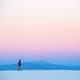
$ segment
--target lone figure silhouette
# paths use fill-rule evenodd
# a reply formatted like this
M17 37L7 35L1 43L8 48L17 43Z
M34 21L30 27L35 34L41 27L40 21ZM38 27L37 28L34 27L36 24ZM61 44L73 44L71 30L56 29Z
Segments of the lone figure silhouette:
M21 70L21 59L19 59L17 66L17 70Z

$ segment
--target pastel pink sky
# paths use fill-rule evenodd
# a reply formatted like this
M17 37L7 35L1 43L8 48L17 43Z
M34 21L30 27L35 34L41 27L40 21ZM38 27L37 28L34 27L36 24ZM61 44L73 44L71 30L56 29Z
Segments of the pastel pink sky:
M36 50L34 51L43 50L41 51L46 50L44 51L51 50L60 50L60 49L65 51L70 51L74 52L75 51L80 52L80 4L79 6L80 2L79 0L4 0L0 3L2 3L0 10L0 49L4 51L7 49L10 50L18 50L16 51L25 50Z

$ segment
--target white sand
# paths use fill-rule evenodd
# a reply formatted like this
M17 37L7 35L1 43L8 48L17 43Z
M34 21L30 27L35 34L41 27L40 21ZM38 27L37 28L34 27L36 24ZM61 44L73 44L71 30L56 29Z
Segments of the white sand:
M33 70L29 71L31 70L26 70L22 71L0 71L0 80L80 80L80 71L66 71L68 70L64 71L65 70L61 71L60 69L60 71L56 70L50 71L52 70L45 71L47 70L39 70L41 71L37 70L38 71Z

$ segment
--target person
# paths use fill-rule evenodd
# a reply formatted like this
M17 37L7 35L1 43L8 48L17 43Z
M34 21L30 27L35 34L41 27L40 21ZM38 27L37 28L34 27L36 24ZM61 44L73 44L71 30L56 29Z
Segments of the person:
M19 59L17 66L17 70L21 70L21 59Z

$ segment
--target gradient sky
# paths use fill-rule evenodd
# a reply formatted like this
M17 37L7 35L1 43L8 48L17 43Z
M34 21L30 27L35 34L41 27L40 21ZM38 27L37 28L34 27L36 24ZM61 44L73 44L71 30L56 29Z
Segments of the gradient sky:
M80 1L78 0L0 0L0 64L4 63L11 63L16 62L17 59L22 58L25 62L25 60L29 61L34 60L38 61L39 60L44 60L59 64L68 65L80 65Z

